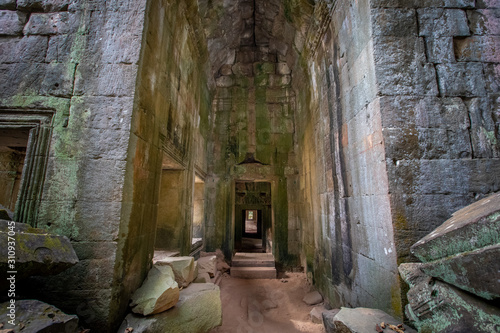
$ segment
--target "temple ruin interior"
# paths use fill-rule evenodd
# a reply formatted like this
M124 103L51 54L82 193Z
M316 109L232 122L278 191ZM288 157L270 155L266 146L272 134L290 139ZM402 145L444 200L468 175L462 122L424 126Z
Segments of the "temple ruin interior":
M179 281L175 267L156 265L166 258L191 257L186 265L201 278L202 258L211 258L228 267L226 275L237 277L280 277L283 272L301 273L312 289L321 295L326 311L365 308L382 311L421 332L500 332L500 212L500 61L500 0L0 0L0 219L4 220L2 247L7 248L7 224L16 221L17 320L21 320L21 299L38 299L78 318L79 324L63 332L80 332L76 326L100 332L171 332L165 328L142 328L124 323L143 288L154 276L170 275L167 288L178 290L170 306L190 302L182 293L191 287ZM331 314L333 329L324 312L317 332L336 332L340 316ZM265 264L260 273L246 273L245 263L251 257ZM55 256L74 252L76 258L66 267L58 269ZM172 309L144 317L173 321ZM215 325L177 330L187 333L208 332ZM22 277L22 250L33 260ZM198 294L219 293L219 285L207 285ZM27 242L28 234L35 238L47 234L47 239Z

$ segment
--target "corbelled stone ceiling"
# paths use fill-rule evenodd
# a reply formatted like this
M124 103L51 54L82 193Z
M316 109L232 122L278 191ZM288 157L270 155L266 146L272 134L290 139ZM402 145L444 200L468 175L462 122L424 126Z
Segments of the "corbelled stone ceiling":
M208 46L212 68L212 74L217 78L221 65L234 63L235 61L252 62L253 59L238 59L238 57L248 57L248 51L256 52L252 54L259 59L271 62L286 61L290 66L294 63L297 54L302 48L310 23L315 6L314 2L305 0L286 1L280 0L240 0L236 1L220 0L198 0L200 15L202 19Z

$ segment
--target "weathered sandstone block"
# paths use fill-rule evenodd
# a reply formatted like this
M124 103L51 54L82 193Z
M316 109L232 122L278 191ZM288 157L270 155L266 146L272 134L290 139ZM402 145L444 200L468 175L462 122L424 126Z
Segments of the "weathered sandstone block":
M453 255L500 243L500 193L496 193L458 211L449 219L431 233L416 243L411 248L411 252L423 262L431 261L447 257Z
M174 306L179 299L179 290L177 282L174 279L174 273L171 267L167 265L163 266L159 265L155 265L149 272L147 277L143 284L133 295L130 303L133 312L146 316L159 313L167 310Z
M187 287L197 276L195 266L195 262L193 257L185 256L187 257L168 257L158 261L156 263L157 266L162 266L167 265L171 267L175 276L175 280L179 286L183 287Z
M7 302L0 304L0 322L3 323L3 329L7 330L12 328L16 332L30 333L47 332L55 332L76 333L80 332L78 325L79 318L75 315L69 315L64 313L59 309L46 303L36 300L17 300L15 303L15 320L16 326L12 326L8 323L11 318L7 315L11 312L8 307L11 303ZM24 326L23 328L19 327L21 322Z
M397 326L403 322L389 315L382 310L366 308L342 308L334 317L328 316L323 316L327 330L327 333L353 333L376 332L376 326L384 322L387 326L392 325ZM405 325L403 325L405 333L416 333L416 331Z
M8 249L8 237L12 237L15 241L15 250L12 252L15 257L15 269L17 272L17 278L23 278L34 275L55 275L69 268L78 263L78 258L68 238L64 236L49 234L44 230L30 227L28 224L4 220L0 220L0 248L4 249ZM4 255L0 260L0 269L5 272L13 269L8 269L8 256Z

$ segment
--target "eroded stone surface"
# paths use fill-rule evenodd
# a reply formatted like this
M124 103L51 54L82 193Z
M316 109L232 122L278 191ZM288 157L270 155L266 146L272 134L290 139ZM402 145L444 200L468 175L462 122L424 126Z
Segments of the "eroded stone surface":
M30 227L29 225L12 221L0 220L0 247L7 250L8 248L8 237L15 239L15 248L12 252L15 258L15 269L17 272L17 278L22 278L35 275L55 275L73 266L78 263L78 258L68 238L68 237L51 234L44 230ZM13 270L8 268L8 256L4 255L0 261L0 268L4 271Z
M437 228L431 233L420 240L411 247L412 253L418 258L424 262L440 259L452 255L477 249L486 246L500 243L500 193L496 193L474 203L454 213L452 217Z
M474 296L450 285L425 275L421 270L422 264L405 264L402 270L400 266L400 272L403 279L410 285L410 289L407 295L409 303L406 307L405 313L419 331L423 332L427 331L446 332L491 332L497 330L500 324L500 310L496 307L485 303L483 299Z
M9 306L11 306L10 302L0 303L0 322L3 323L3 329L7 330L12 329L16 332L36 333L41 332L50 332L79 333L79 318L75 315L70 315L66 314L59 309L46 303L36 300L17 300L15 303L15 327L7 323L13 318L8 316L10 312Z
M488 300L494 299L500 297L500 285L499 281L500 263L500 245L497 244L473 251L463 253L432 262L427 262L419 267L425 274L443 281Z

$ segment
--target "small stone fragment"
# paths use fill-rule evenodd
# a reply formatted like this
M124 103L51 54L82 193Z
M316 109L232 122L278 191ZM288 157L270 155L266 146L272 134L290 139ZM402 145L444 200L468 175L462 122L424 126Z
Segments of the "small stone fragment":
M304 302L309 305L314 305L322 302L323 301L323 297L321 295L318 291L314 291L305 295L303 299Z
M397 326L389 324L388 327L392 330L398 333L404 333L404 331L397 327Z
M211 256L203 257L199 258L197 262L198 268L198 274L201 274L205 272L209 274L211 278L215 276L216 268L216 256L214 255L215 256Z
M390 325L397 329L396 325L401 321L378 309L362 308L342 308L333 318L329 317L323 316L325 329L327 333L340 332L347 332L351 333L358 332L374 332L374 329L378 323L386 324L386 327ZM417 332L409 327L406 327L407 331L413 333Z
M279 306L276 303L271 300L264 300L261 305L266 310L277 308Z
M375 329L378 333L382 333L383 331L383 329L377 324L375 328Z
M383 321L380 325L382 329L385 329L386 327L385 321L384 323Z
M321 306L319 307L314 307L310 312L310 317L312 322L318 324L323 324L323 320L322 313L325 309Z

